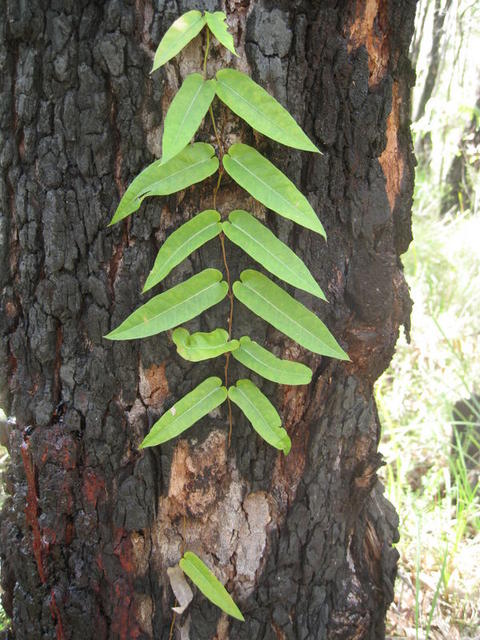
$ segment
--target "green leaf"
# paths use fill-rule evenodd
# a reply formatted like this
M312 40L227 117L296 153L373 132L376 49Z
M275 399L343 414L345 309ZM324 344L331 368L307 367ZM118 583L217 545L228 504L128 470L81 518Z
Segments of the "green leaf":
M268 208L293 221L326 237L323 227L308 201L285 175L268 160L252 147L241 143L236 143L230 147L228 153L223 159L223 165L228 174L242 187Z
M206 23L218 41L235 55L238 56L238 55L235 49L232 35L228 31L228 26L226 23L226 16L224 12L218 11L213 13L206 11L205 14Z
M284 243L277 238L271 231L250 214L242 210L234 210L229 215L229 221L223 222L223 230L226 236L262 265L266 269L286 282L306 291L326 301L325 295L302 260Z
M146 196L167 195L177 192L210 176L218 169L218 159L215 155L215 150L211 145L204 143L196 143L186 147L176 156L164 164L159 160L154 162L145 169L132 181L120 202L114 216L111 221L111 225L123 219L138 209Z
M319 153L319 151L284 107L272 96L247 75L235 69L221 69L216 73L217 83L216 92L219 98L235 113L248 123L251 127L270 138L290 147Z
M251 269L241 272L241 282L237 281L233 286L234 295L252 311L304 347L315 353L342 360L349 360L348 356L339 345L324 323L312 312L264 275Z
M148 166L132 181L122 198L112 219L110 225L118 222L137 210L138 210L144 198L150 196L162 196L171 194L184 189L203 180L213 174L218 169L219 163L212 145L198 142L186 147L176 156L163 165L160 159Z
M186 395L162 415L160 419L153 425L150 431L139 447L144 448L159 445L177 436L224 402L227 396L227 391L219 377L209 377Z
M177 347L177 351L184 359L196 362L216 357L225 353L233 351L237 349L239 345L238 340L229 340L229 336L227 331L219 328L207 333L199 332L190 335L189 331L184 328L178 328L173 331L172 338Z
M173 268L179 264L189 255L208 241L218 235L222 228L220 221L220 214L214 210L205 210L192 218L177 229L165 240L158 253L153 267L145 283L143 291L145 292L154 286L167 276Z
M118 327L104 337L111 340L127 340L151 336L172 328L195 317L205 310L218 303L227 295L228 289L227 283L223 281L221 272L215 269L206 269L187 280L154 297L134 312Z
M205 24L205 18L199 10L192 10L179 17L169 28L164 35L155 53L152 72L157 69L180 52L202 29Z
M267 443L283 452L287 456L291 448L291 441L285 429L281 427L281 419L277 411L265 395L249 380L245 379L237 380L236 386L229 387L228 393L228 397L241 409L257 432Z
M179 563L180 567L198 588L202 592L205 597L222 610L229 615L239 620L244 621L244 617L222 584L199 557L191 551L186 551Z
M162 143L162 164L174 157L187 145L195 134L208 110L215 94L215 80L205 80L200 73L194 73L187 76L171 104L165 118L164 131Z
M304 385L311 383L312 373L309 367L301 363L288 360L284 360L277 357L269 351L252 340L247 336L240 337L240 347L232 353L233 357L245 366L267 379L280 384L291 385Z

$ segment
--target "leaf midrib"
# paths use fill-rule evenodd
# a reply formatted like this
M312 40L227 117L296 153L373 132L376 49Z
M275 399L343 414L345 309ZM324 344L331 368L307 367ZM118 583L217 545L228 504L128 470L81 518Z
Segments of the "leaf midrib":
M143 323L137 323L132 329L145 323L149 324L161 317L163 315L170 312L174 309L186 303L190 302L199 296L204 296L208 290L217 285L221 284L222 280L218 280L197 292L190 297L168 307L159 313L147 320L143 319ZM130 329L126 329L125 331L129 331Z
M288 320L307 333L316 340L320 341L326 348L330 348L323 340L316 335L312 333L309 329L300 324L292 317L284 313L280 308L275 306L268 298L266 298L257 290L248 285L246 282L241 282L245 287L263 300L278 313L283 316ZM297 302L294 299L293 302ZM309 311L308 309L305 310Z
M200 16L197 16L197 20L188 27L185 31L181 32L181 35L178 35L178 33L171 33L172 37L177 39L173 39L173 43L175 43L174 47L185 40L186 36L193 30L198 27L199 22L205 23L204 18L200 12ZM180 51L186 45L182 45L179 50ZM163 55L157 57L161 59L165 53ZM168 62L170 58L164 62Z
M256 180L266 187L268 191L272 192L273 194L277 196L290 207L291 207L301 216L306 215L303 211L299 209L289 200L285 198L282 194L277 191L273 189L256 174L251 171L248 167L243 164L236 158L229 153L228 155L233 162L235 162L248 173ZM268 163L277 171L276 167L271 163ZM261 156L264 161L269 162L262 156ZM282 175L284 177L290 182L288 178ZM289 183L293 186L295 185Z
M274 254L270 252L267 246L263 245L254 237L249 234L244 228L237 226L232 222L231 224L241 232L242 232L255 243L271 257L273 261L280 265L280 274L282 267L284 268L293 275L293 282L289 283L300 288L304 288L294 282L298 282L297 275L293 269L291 269L289 265L280 261ZM274 235L275 240L279 240L275 237ZM284 249L284 247L281 248Z
M266 363L257 357L247 348L242 345L238 351L241 349L254 360L275 373L280 370L271 365ZM278 360L281 364L281 366L286 366L288 367L292 365L299 364L294 362L289 361L278 358ZM292 372L292 375L297 376L298 374ZM272 353L268 355L273 355Z
M181 249L199 235L209 230L213 226L220 223L217 221L210 223L205 227L204 227L182 242L182 244L170 254L170 256L166 258L162 265L162 270L159 270L159 273L163 273L165 269L172 261ZM155 274L151 274L153 279L153 275L159 276ZM163 279L164 275L159 280ZM167 270L166 276L169 272ZM162 250L160 248L159 252Z
M182 119L180 124L177 129L177 133L174 139L172 144L176 143L179 137L179 132L183 127L184 123L193 107L197 99L199 94L206 85L203 78L191 102Z
M173 416L173 420L164 426L165 429L174 426L180 419L184 418L187 414L195 409L199 405L206 400L215 393L221 389L222 385L220 384L201 398L194 404L187 409L183 411L180 415ZM172 408L176 408L174 403L171 408L167 410L170 413ZM161 427L158 432L161 433ZM194 392L195 390L191 391Z
M231 341L226 341L228 342L225 342L209 346L202 346L184 345L180 345L186 350L201 351L205 351L211 349L216 349L223 348L226 346L228 346Z
M265 121L269 124L271 124L271 122L265 114L254 105L247 100L242 94L238 93L235 89L218 79L217 75L217 81L224 87L229 90L241 99L246 105L250 107ZM291 134L282 126L274 122L274 126L286 135L287 139L291 139ZM277 100L267 92L264 92L273 100ZM277 104L282 109L283 109L283 105ZM292 118L293 122L298 126L296 122ZM282 113L283 117L286 115ZM252 124L252 128L255 128ZM257 87L261 89L261 87Z
M247 402L249 406L251 406L253 410L256 415L260 416L260 420L266 427L266 431L270 431L277 435L279 440L283 440L282 436L283 434L276 433L276 430L279 430L283 427L279 426L274 426L269 424L262 414L250 400L248 396L240 387L236 386L236 388L240 394L244 397Z
M211 161L215 157L215 153L208 158L202 159L202 160L193 164L190 164L175 172L170 174L166 177L162 178L154 183L149 187L147 191L143 192L133 198L139 199L148 195L152 191L154 187L169 179L173 178L181 173L188 172L201 165ZM165 165L162 166L165 167Z

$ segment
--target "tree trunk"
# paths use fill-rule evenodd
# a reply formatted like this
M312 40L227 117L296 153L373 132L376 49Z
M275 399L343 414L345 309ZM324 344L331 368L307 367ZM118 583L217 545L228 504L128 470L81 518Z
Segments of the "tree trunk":
M480 163L478 159L480 147L480 119L478 115L480 111L480 82L479 84L473 115L470 121L464 128L459 141L457 153L452 160L443 184L444 191L440 205L440 214L444 215L453 210L464 211L468 209L475 209L475 188L470 174L478 171Z
M441 46L444 35L443 28L446 16L452 4L452 0L446 0L445 6L442 6L442 0L435 0L432 30L432 46L430 52L428 69L423 89L416 112L415 121L421 119L425 113L426 106L433 93L437 79L439 75L440 65L443 57Z
M310 387L280 387L264 382L263 389L279 409L293 442L287 458L262 443L239 413L235 413L232 445L226 446L227 423L224 409L191 429L186 437L143 452L137 446L157 416L209 374L222 375L222 359L193 365L180 360L167 334L141 341L112 343L101 338L144 300L139 292L165 234L197 211L211 206L213 179L176 197L150 199L125 224L106 228L126 184L159 154L163 115L182 76L201 65L201 37L162 71L149 75L154 48L177 14L196 6L212 10L222 8L216 0L171 2L162 0L3 0L0 4L1 46L1 201L2 354L0 403L18 421L9 434L10 467L6 475L9 496L3 510L1 530L4 600L17 639L55 638L59 640L168 639L174 601L165 570L177 561L184 544L201 555L227 585L245 614L244 624L226 618L197 593L189 610L175 621L174 637L185 639L383 639L385 612L392 599L396 565L397 517L377 481L379 424L371 388L392 357L400 324L409 324L410 302L399 259L411 240L410 214L414 164L409 129L410 90L413 76L407 55L414 20L415 0L381 0L330 2L227 0L225 8L244 67L286 106L323 152L323 156L289 150L257 137L257 144L306 194L326 227L328 241L256 207L255 211L304 258L328 296L330 305L298 294L326 323L352 357L347 364L306 353L236 304L233 334L249 333L280 354L301 358L315 370ZM169 287L207 265L223 268L219 245L213 241L166 279ZM240 130L244 142L253 141L252 132L216 104L222 133L230 142ZM221 210L253 206L245 193L226 182L217 199ZM225 320L228 303L210 310L196 326L209 330ZM227 247L234 276L249 262L231 244ZM212 68L231 59L218 48ZM206 124L199 139L214 140Z

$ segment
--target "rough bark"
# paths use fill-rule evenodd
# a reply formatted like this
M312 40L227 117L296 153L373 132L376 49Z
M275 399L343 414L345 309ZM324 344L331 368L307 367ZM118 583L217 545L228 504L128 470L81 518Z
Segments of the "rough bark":
M340 363L305 353L236 304L234 334L249 333L286 356L295 356L314 367L314 380L309 387L289 388L263 383L263 389L280 409L294 446L286 460L262 443L236 411L232 445L227 451L225 410L195 426L185 438L143 453L136 448L151 424L173 402L213 371L222 376L222 360L192 366L177 357L168 335L137 342L109 343L101 337L139 304L141 287L164 235L194 212L211 205L213 180L176 197L151 199L125 224L105 228L126 184L159 153L162 118L182 75L201 64L201 44L193 43L180 58L152 77L148 76L155 45L176 15L201 3L160 0L3 0L0 4L1 53L0 250L3 308L1 319L1 403L18 422L9 435L10 463L0 537L6 606L16 638L99 639L168 638L173 600L165 569L178 560L183 541L210 563L237 599L247 619L244 625L225 618L201 596L176 624L177 639L383 639L385 612L392 598L396 564L397 517L377 481L379 422L372 393L373 383L391 360L400 324L408 325L410 302L399 259L411 239L412 150L409 129L409 95L413 77L407 54L414 18L415 0L381 0L330 2L227 0L226 9L238 48L254 77L286 105L324 153L319 156L288 150L258 137L255 143L284 170L308 196L327 229L328 241L258 208L254 210L303 257L330 298L329 306L298 293L326 322L350 354L352 363ZM167 278L168 287L207 265L222 267L219 245L211 243ZM253 141L252 132L217 107L223 136ZM218 197L221 209L253 206L245 194L226 182ZM227 302L205 314L195 327L212 328L227 315ZM229 244L229 263L235 274L250 261ZM208 0L202 8L219 9L216 0ZM213 133L206 126L201 136L208 141Z

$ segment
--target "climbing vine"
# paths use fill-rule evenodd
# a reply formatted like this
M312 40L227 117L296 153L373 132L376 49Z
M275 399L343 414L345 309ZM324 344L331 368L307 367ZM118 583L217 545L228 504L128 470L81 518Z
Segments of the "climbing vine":
M319 152L292 117L274 98L247 75L233 68L220 69L212 79L206 76L211 34L236 56L233 39L227 29L225 13L192 10L177 19L166 32L156 51L152 72L176 55L205 28L206 44L202 73L188 74L173 100L165 117L161 159L148 166L132 181L122 198L110 224L117 223L138 210L146 197L174 194L219 172L212 197L212 208L201 212L172 232L160 248L153 267L145 282L144 292L159 284L171 271L194 251L215 237L219 237L225 274L216 269L207 268L183 282L151 298L105 337L111 340L127 340L148 337L173 328L172 337L181 358L195 362L225 355L224 381L214 376L207 378L167 410L153 426L141 444L142 448L159 445L179 435L227 400L230 443L233 424L231 403L237 405L257 432L267 443L288 455L291 447L290 439L273 404L250 379L239 379L233 385L229 379L230 356L261 377L280 384L303 385L311 382L312 372L305 364L279 358L248 336L232 337L235 300L241 303L251 311L302 346L317 354L344 360L349 358L322 321L312 312L257 269L245 269L232 284L225 238L237 245L272 275L323 300L325 296L303 261L252 214L243 210L232 210L225 220L216 209L217 194L225 173L267 208L325 237L323 226L306 198L280 170L254 148L242 143L235 143L227 149L218 132L212 107L215 96L257 132L285 145L310 152ZM201 559L190 551L185 551L177 567L172 568L171 584L176 594L190 590L183 575L187 575L205 596L229 615L243 621L242 614L226 590ZM227 328L192 333L180 326L227 297L230 305ZM208 112L211 120L217 147L201 142L190 143Z

